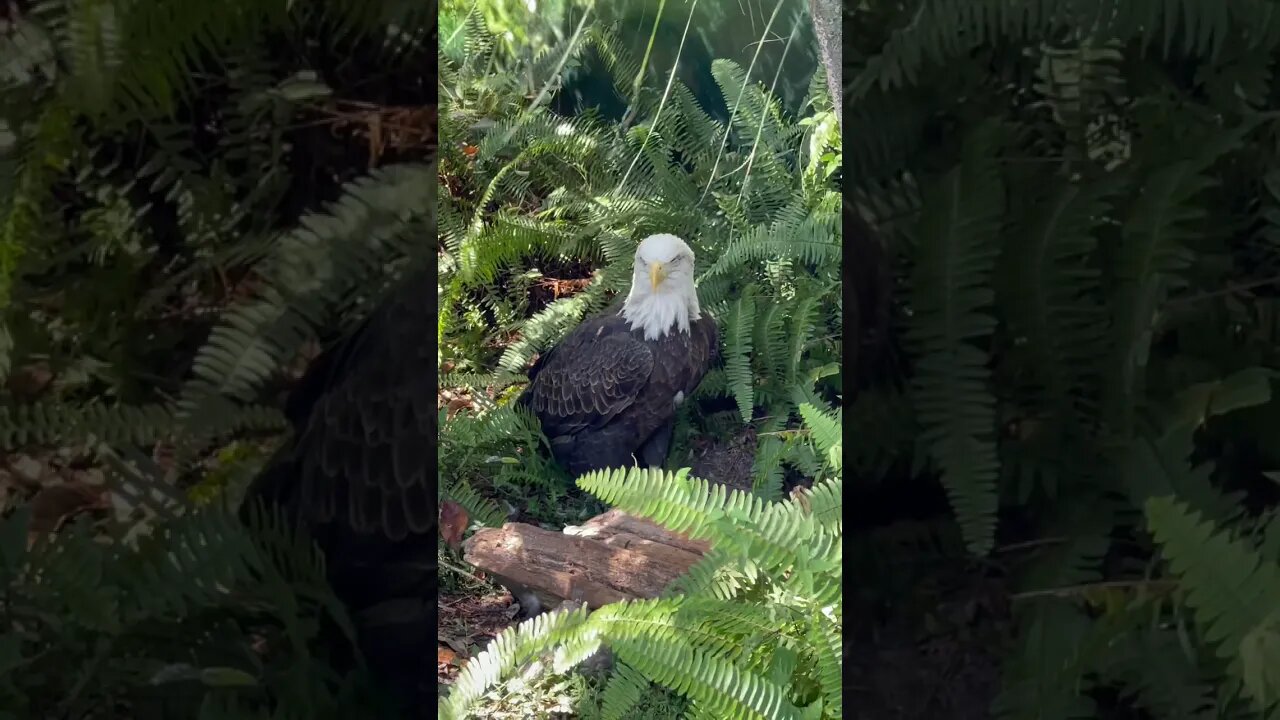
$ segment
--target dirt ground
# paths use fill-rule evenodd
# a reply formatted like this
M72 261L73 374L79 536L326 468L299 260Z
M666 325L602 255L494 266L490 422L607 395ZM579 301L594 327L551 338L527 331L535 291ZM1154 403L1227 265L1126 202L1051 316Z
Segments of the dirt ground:
M929 620L923 624L901 612L874 627L855 628L846 624L846 633L857 632L856 636L846 639L845 705L850 717L860 720L986 720L991 717L991 705L1001 686L1000 654L1008 623L1002 587L980 581L943 599L928 612Z
M750 428L725 441L704 441L695 446L692 451L691 475L747 492L752 489L752 469L755 455L756 439L754 431Z

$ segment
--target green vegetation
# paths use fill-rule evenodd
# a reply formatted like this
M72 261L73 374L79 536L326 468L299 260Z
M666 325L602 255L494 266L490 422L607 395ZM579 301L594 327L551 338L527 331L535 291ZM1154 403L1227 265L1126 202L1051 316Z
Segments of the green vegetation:
M538 38L506 34L507 19L522 12L500 3L467 4L442 22L439 191L441 384L457 404L440 416L441 494L466 509L473 527L498 525L512 517L558 529L615 506L716 544L683 585L661 599L541 615L506 631L465 664L439 705L442 717L502 717L517 691L529 712L576 685L572 678L530 686L529 663L546 656L544 678L559 678L603 646L612 653L612 671L577 690L582 717L840 717L840 598L840 136L804 5L795 1L761 22L756 37L779 40L766 51L715 56L716 46L699 38L738 8L642 7L619 19L609 13L626 6L571 5L554 23L532 22ZM667 473L595 473L575 480L542 459L537 422L512 406L534 358L629 286L638 240L663 231L683 237L696 252L700 304L720 322L723 360L682 408ZM755 459L739 476L714 478L737 489L732 493L688 474L695 446L745 434ZM442 547L442 589L480 591L461 571L462 560ZM782 81L788 54L803 59L798 87L794 71ZM785 497L796 484L814 486L802 499Z
M858 3L845 41L846 131L854 138L845 197L878 232L890 255L877 280L893 287L887 349L853 371L863 389L847 408L853 439L875 438L879 449L855 448L847 482L856 503L878 502L880 527L849 545L852 573L877 579L856 605L859 618L886 602L901 608L936 602L938 567L954 566L971 586L985 576L1013 611L971 621L951 638L995 624L1003 666L989 693L996 718L1277 718L1280 653L1274 609L1280 606L1275 437L1277 345L1277 192L1273 64L1280 39L1280 15L1267 3L1162 2L957 2ZM945 688L920 717L956 715ZM875 647L873 621L849 629L854 646ZM921 507L940 481L948 510ZM874 691L851 699L872 713ZM910 544L900 539L908 525L918 533ZM933 623L929 610L907 622Z
M324 582L322 558L274 516L243 525L230 510L284 426L278 395L314 350L376 299L381 283L424 252L433 204L434 94L421 78L436 45L434 7L423 3L93 1L37 0L0 9L0 308L0 433L7 456L0 482L0 587L0 718L348 718L378 706L362 675L337 672L345 616Z

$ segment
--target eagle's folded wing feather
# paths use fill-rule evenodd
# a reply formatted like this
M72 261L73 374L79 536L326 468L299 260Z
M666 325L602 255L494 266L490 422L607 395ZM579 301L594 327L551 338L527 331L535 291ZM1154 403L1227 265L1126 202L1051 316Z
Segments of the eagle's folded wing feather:
M343 344L330 350L342 359L297 435L294 453L302 512L315 522L343 519L359 532L379 532L394 540L432 531L437 521L434 505L435 479L429 472L433 460L428 439L433 436L436 417L435 376L422 328L429 327L429 311L406 291L378 310L365 326ZM335 517L345 511L347 518Z
M585 327L564 342L548 360L528 390L525 402L542 419L543 429L550 436L575 433L584 429L601 427L632 404L652 373L654 360L650 348L625 333L594 336L594 330Z

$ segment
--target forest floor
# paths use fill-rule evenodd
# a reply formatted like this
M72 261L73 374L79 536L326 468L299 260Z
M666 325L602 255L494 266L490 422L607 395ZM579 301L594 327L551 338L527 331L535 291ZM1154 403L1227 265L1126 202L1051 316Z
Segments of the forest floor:
M1001 582L972 576L972 567L959 560L942 571L950 577L937 597L928 595L935 590L921 587L911 603L887 608L876 618L848 627L846 658L850 680L845 692L852 718L860 720L986 720L1000 685L1000 654L1008 629L1007 590ZM503 588L477 594L477 585L441 595L439 602L441 644L438 659L438 681L446 685L453 680L463 659L479 651L497 634L516 621L512 596ZM748 429L726 438L694 440L690 453L692 475L749 492L756 444L755 431ZM921 623L921 613L929 619Z
M888 618L862 629L852 640L846 635L846 707L854 710L849 716L860 720L987 720L1001 683L1000 658L1010 621L1004 609L1007 592L999 583L980 580L954 590L951 594L937 600L929 612L930 622L923 628L914 615L894 607ZM854 628L846 626L846 633L854 632Z
M452 683L464 659L480 651L493 637L515 622L517 608L510 593L502 587L477 594L482 586L478 583L451 591L442 590L438 602L440 643L438 647L437 677L439 683ZM737 489L751 491L751 473L756 443L754 431L748 430L724 440L701 442L693 449L693 475Z
M1000 685L998 651L1007 628L1006 591L998 582L961 580L951 584L943 597L925 611L930 618L923 633L917 612L901 606L860 627L851 627L846 660L851 680L845 691L854 717L872 720L922 720L944 717L954 720L979 720L990 717L991 702ZM67 451L42 453L14 453L0 461L0 496L14 494L33 500L39 528L48 532L75 514L108 509L101 472L80 468ZM496 635L515 622L517 607L506 589L490 589L478 581L457 587L439 597L438 682L452 683L464 659L475 655ZM756 439L750 429L724 439L695 441L690 464L695 476L749 492ZM967 571L959 564L950 571L959 578Z

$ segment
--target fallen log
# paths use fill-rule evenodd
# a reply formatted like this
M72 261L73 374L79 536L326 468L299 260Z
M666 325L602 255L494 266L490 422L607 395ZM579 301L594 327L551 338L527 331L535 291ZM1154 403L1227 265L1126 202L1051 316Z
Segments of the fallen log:
M567 600L582 603L593 609L620 600L655 597L696 563L709 548L706 542L692 540L646 520L613 509L578 526L568 526L561 533L521 523L507 523L501 528L481 529L463 543L464 559L513 591L528 614L555 607Z

